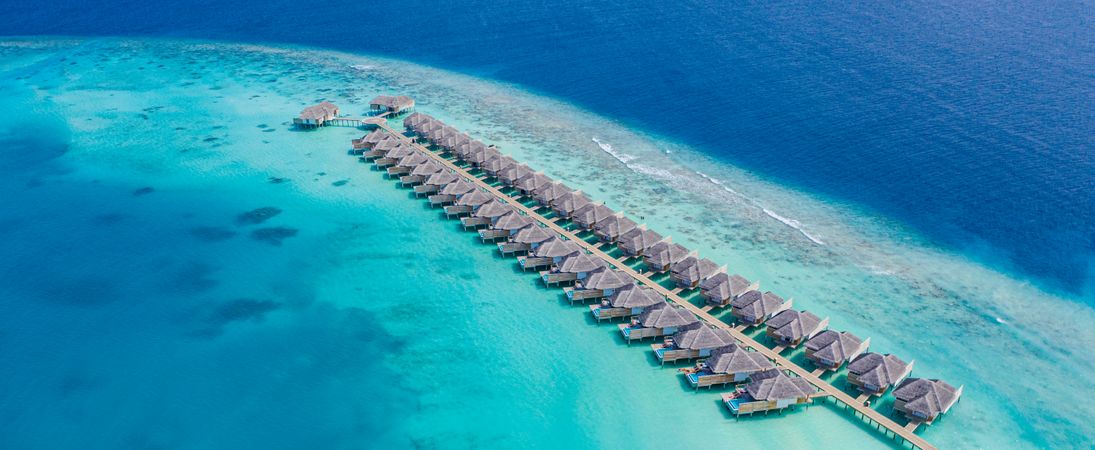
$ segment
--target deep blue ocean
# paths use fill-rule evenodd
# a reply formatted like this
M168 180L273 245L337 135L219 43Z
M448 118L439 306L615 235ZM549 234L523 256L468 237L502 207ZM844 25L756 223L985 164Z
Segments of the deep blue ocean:
M248 2L107 0L35 2L6 0L0 15L0 35L116 35L192 37L238 41L290 43L390 56L512 82L689 144L766 177L837 200L857 204L910 225L940 246L961 251L997 268L1030 278L1039 284L1090 299L1095 289L1095 32L1090 2L820 2L623 1L585 2L381 1L316 4L279 0Z

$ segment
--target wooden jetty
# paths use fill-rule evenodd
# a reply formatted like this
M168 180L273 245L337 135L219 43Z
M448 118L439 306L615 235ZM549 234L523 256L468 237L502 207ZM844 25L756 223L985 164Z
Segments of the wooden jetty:
M403 135L386 123L378 126L403 142L412 146L476 185L478 191L505 201L526 216L539 223L565 240L573 243L605 265L610 266L632 278L638 284L654 291L669 300L674 306L652 307L643 312L644 317L656 309L683 310L703 321L726 332L742 345L749 348L771 360L778 368L797 376L792 383L803 391L809 386L811 392L804 399L794 398L795 404L812 402L815 397L829 399L842 405L887 434L916 448L935 450L932 445L909 429L900 425L882 413L864 405L848 394L755 340L738 329L718 319L702 308L689 302L678 295L679 289L671 290L655 282L648 277L607 253L602 247L583 240L572 231L541 215L536 208L527 206L497 187L474 175L453 160L429 149L409 137ZM665 334L666 329L640 327L620 324L621 332L628 341L638 338L647 337L646 330L652 335ZM515 180L514 187L523 195L528 195L532 190L552 182L551 178L537 174L523 178L539 180L522 184L522 180ZM679 261L673 251L667 250L649 263L664 263L660 270L668 270L670 264ZM774 399L776 408L789 406L786 399ZM594 225L598 220L592 220L578 226L587 229ZM466 160L474 165L476 157L473 152ZM757 408L749 407L743 410L739 406L738 413ZM460 199L474 194L463 194ZM472 212L470 206L464 213ZM760 401L767 401L762 394ZM660 243L647 250L653 250ZM575 211L575 217L581 211Z

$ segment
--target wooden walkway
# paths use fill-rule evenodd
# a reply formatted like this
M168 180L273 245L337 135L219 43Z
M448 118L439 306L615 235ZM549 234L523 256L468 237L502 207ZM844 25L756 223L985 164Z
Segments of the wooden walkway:
M780 367L790 371L804 379L832 398L857 412L863 417L892 433L897 437L920 449L935 450L936 448L909 429L898 424L888 417L871 408L865 406L848 394L794 363L702 309L679 296L680 289L669 290L593 245L578 237L575 233L564 228L525 205L449 160L396 131L386 124L381 124L380 128L418 149L441 164L469 180L484 190L497 197L553 231L577 244L622 272L626 273L638 282L660 293L674 303L687 309L708 323L725 330L745 345L763 354Z

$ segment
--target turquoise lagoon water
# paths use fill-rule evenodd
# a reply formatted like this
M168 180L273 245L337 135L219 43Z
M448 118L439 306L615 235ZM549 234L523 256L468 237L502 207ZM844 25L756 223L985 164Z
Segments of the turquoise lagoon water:
M357 115L377 93L407 93L426 111L583 190L796 302L796 306L832 317L832 326L872 338L873 349L916 359L915 376L938 377L966 386L966 395L949 416L920 433L944 448L1090 447L1094 410L1073 398L1091 393L1095 318L1084 303L1044 293L1030 285L929 246L897 225L825 199L790 191L675 143L510 86L397 61L309 50L198 42L38 39L5 41L0 47L2 213L0 227L8 257L0 264L0 375L3 448L598 448L688 446L885 447L892 443L838 408L822 404L792 413L734 421L718 403L719 391L692 393L673 369L657 367L646 345L624 346L612 325L595 325L584 307L571 307L449 221L347 154L348 140L362 133L342 127L299 133L286 120L306 105L326 98Z

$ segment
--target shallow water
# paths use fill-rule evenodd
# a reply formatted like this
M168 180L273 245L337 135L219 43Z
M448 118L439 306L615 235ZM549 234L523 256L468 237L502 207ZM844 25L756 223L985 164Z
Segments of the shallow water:
M838 409L822 405L785 415L732 421L718 405L718 391L691 393L673 370L656 367L644 345L624 346L608 325L593 325L584 308L570 307L457 227L345 154L348 140L362 133L341 127L298 133L286 121L305 105L328 98L355 115L378 93L408 93L431 113L650 225L812 311L832 317L832 326L872 338L873 349L916 359L914 374L966 385L966 395L949 416L920 433L939 447L1088 447L1093 409L1072 399L1093 387L1091 308L935 249L899 226L844 205L788 190L675 143L513 87L395 61L306 50L197 42L10 40L0 46L3 190L0 231L9 255L0 264L0 347L11 364L0 365L0 383L21 388L0 393L4 448L235 447L613 448L628 440L644 446L708 446L714 441L742 447L885 446L890 442ZM1051 315L1031 315L1032 303Z

